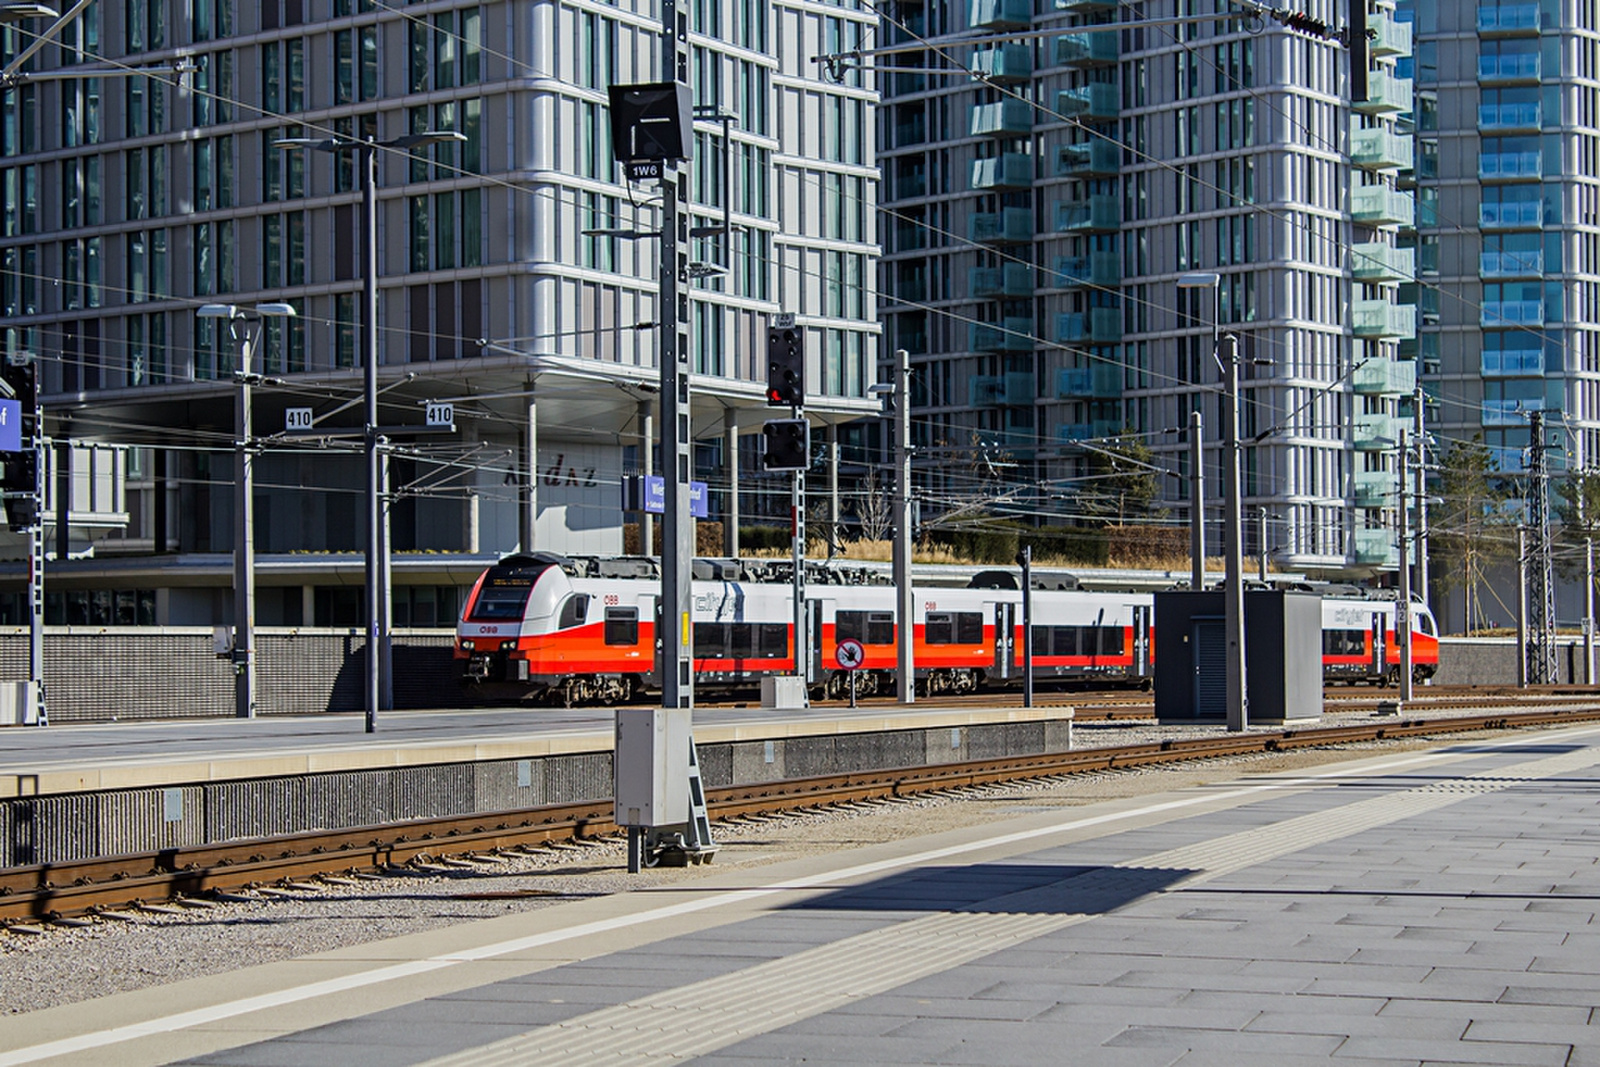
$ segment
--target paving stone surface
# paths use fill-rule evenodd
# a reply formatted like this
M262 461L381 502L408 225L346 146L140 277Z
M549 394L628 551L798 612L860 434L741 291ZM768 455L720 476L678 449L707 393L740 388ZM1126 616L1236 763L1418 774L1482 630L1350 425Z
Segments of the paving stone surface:
M1423 768L1342 781L1070 844L1017 849L994 861L944 863L843 888L773 914L324 1026L191 1062L270 1067L336 1062L406 1067L442 1056L455 1065L507 1038L528 1038L531 1049L556 1028L630 1026L610 1021L625 1003L669 997L694 983L748 991L716 1006L736 1039L697 1038L694 1007L660 1020L664 1050L709 1064L1038 1064L1414 1067L1425 1064L1600 1065L1600 760L1600 731L1560 745L1482 745L1432 775ZM945 912L1009 922L1057 919L1035 936L894 982L894 957L855 960L836 977L801 966L812 952L896 933ZM1229 848L1256 848L1273 826L1304 819L1306 838L1254 857L1168 871L1147 858L1241 834ZM1348 834L1336 827L1353 805L1421 796L1441 801L1436 807L1404 807ZM793 985L769 987L771 967L795 961ZM867 992L837 1003L832 981ZM529 1052L484 1062L546 1063Z

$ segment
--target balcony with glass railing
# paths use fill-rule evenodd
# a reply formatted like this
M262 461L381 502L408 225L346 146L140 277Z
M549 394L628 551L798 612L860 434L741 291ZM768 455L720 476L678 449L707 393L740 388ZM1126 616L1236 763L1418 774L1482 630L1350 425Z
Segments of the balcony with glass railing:
M970 217L968 235L970 240L990 244L1021 243L1031 241L1035 234L1033 212L1026 208L1004 208L997 212L976 213Z
M1386 127L1373 128L1356 128L1352 130L1351 164L1364 169L1374 171L1412 169L1414 165L1414 144L1412 139L1401 135Z
M969 404L972 408L998 406L1002 401L1004 389L1003 377L998 376L975 376L969 380Z
M912 146L925 143L927 139L926 134L926 123L924 115L918 114L913 118L895 123L894 128L894 144L898 147Z
M1117 144L1100 138L1058 147L1056 173L1061 176L1085 178L1113 175L1120 171L1121 161L1121 150Z
M1008 372L1002 376L1003 382L1003 403L1010 406L1031 406L1037 398L1037 388L1034 374L1027 372Z
M1062 90L1057 93L1057 113L1068 118L1077 118L1093 121L1107 121L1116 119L1121 111L1116 84L1096 83Z
M969 15L969 26L973 29L1000 31L1026 28L1033 20L1033 0L970 0Z
M1008 316L999 324L973 324L970 329L971 350L982 352L1015 352L1032 351L1036 345L1036 339L1032 336L1033 322L1031 318L1018 316Z
M986 267L974 268L969 275L970 292L973 297L982 299L1001 298L1019 298L1031 295L1034 290L1034 272L1028 264L1013 263L997 267Z
M1478 156L1478 174L1481 181L1488 183L1516 181L1538 181L1542 176L1542 152L1536 150L1519 152L1485 152Z
M1477 81L1484 86L1498 86L1536 83L1540 81L1542 67L1540 53L1535 52L1524 54L1479 54L1477 68Z
M1351 302L1352 330L1356 337L1370 340L1397 339L1414 336L1416 331L1417 307L1409 305L1396 304L1383 300L1355 300Z
M1112 65L1118 62L1120 55L1120 45L1117 30L1099 30L1062 35L1055 41L1055 65L1081 68Z
M1366 114L1378 114L1408 112L1414 107L1413 79L1398 76L1386 70L1369 71L1366 100L1351 102L1351 108Z
M1394 282L1413 279L1415 275L1415 249L1402 248L1380 242L1364 242L1353 245L1351 251L1351 272L1354 279L1368 283Z
M1492 202L1481 203L1479 209L1479 226L1485 230L1537 229L1543 226L1544 205L1540 200L1530 201Z
M1351 215L1354 221L1373 226L1399 225L1410 226L1415 218L1415 203L1411 196L1383 186L1363 186L1352 190Z
M1544 274L1544 263L1542 251L1537 249L1518 251L1487 251L1480 253L1480 279L1504 279L1538 277Z
M1487 300L1482 303L1480 314L1480 325L1486 328L1503 327L1539 327L1545 323L1545 306L1542 300Z
M1120 342L1122 335L1122 313L1116 308L1092 308L1085 312L1064 313L1057 316L1057 341L1069 344L1105 344Z
M1067 443L1089 440L1107 439L1117 436L1122 428L1116 420L1100 419L1095 420L1062 424L1058 430L1056 437L1058 442Z
M969 131L974 136L1016 137L1028 135L1033 127L1035 111L1031 104L1024 100L1007 99L1007 100L976 105L972 110Z
M1382 508L1391 506L1397 498L1397 482L1395 473L1383 471L1358 471L1352 475L1352 495L1354 506L1362 508Z
M1392 568L1398 566L1398 551L1396 545L1394 532L1381 529L1359 529L1353 532L1351 540L1351 561L1358 565Z
M1000 157L974 160L971 169L971 189L982 191L1000 191L1026 189L1032 185L1034 178L1034 161L1031 155L1020 153L1003 153Z
M1416 363L1409 361L1402 361L1383 358L1373 358L1357 365L1353 371L1351 378L1353 392L1362 395L1393 396L1409 396L1414 392L1416 384Z
M1534 132L1542 127L1542 107L1538 102L1525 103L1501 103L1479 104L1477 129L1483 133Z
M1061 288L1102 287L1113 287L1119 285L1122 279L1120 258L1116 252L1093 252L1082 255L1058 258L1056 262L1056 275L1051 284Z
M1509 3L1505 4L1480 4L1477 9L1476 27L1478 35L1484 37L1537 36L1542 28L1539 3Z
M1056 228L1058 232L1076 232L1083 233L1116 231L1121 226L1120 204L1115 194L1094 194L1084 199L1065 202L1057 205Z
M1544 374L1544 358L1542 349L1536 342L1523 344L1518 347L1497 349L1485 348L1481 354L1481 371L1484 377L1519 377L1540 376Z
M1108 363L1098 363L1089 367L1064 369L1058 373L1057 394L1058 399L1097 400L1116 399L1122 395L1122 367Z
M1412 23L1399 21L1388 14L1370 15L1367 24L1369 34L1368 51L1371 56L1410 56L1413 51Z
M1383 413L1369 413L1355 415L1352 427L1352 444L1357 451L1379 451L1397 447L1401 429L1409 427L1410 421Z
M1032 51L1025 45L1007 44L975 50L969 69L972 73L992 82L1004 84L1024 81L1031 78L1034 69Z

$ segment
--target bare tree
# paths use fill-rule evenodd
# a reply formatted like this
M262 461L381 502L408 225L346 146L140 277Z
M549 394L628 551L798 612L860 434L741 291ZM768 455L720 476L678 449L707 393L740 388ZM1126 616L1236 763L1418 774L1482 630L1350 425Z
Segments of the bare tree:
M861 538L866 541L882 541L888 536L893 524L893 508L889 493L878 484L876 473L869 470L861 486L856 512Z

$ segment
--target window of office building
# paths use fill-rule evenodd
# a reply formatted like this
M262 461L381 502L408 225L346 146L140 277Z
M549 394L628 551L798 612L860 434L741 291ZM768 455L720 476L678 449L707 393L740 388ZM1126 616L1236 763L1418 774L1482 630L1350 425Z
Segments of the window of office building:
M377 28L369 26L358 29L339 30L333 34L335 79L334 104L376 99L378 71L377 54Z
M226 123L233 120L234 78L234 56L232 50L220 50L195 57L196 68L188 76L192 83L191 95L193 102L193 124L199 126Z
M124 156L124 182L127 218L135 220L167 215L167 149L163 145L128 150Z
M164 228L146 231L135 231L127 234L127 295L130 302L139 303L165 296L169 291L167 283L167 232Z
M127 351L127 385L136 387L159 384L167 381L166 316L160 313L128 316L124 321Z

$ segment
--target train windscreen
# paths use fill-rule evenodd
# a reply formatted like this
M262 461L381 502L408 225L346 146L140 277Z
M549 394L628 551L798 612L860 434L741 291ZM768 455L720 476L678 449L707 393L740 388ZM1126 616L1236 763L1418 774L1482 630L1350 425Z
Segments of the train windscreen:
M471 609L468 619L472 621L494 621L521 620L534 584L546 567L518 567L514 568L492 568L486 576Z

